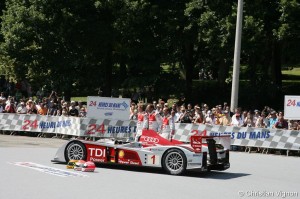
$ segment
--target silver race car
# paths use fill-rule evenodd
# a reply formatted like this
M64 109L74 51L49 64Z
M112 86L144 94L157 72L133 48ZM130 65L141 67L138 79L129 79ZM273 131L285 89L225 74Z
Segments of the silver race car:
M80 160L91 161L95 163L107 163L153 167L158 167L162 168L168 173L174 175L181 175L187 170L197 169L201 171L220 170L225 170L230 167L229 158L230 136L199 136L195 135L190 137L190 143L185 143L175 140L168 140L161 137L157 132L150 130L143 130L138 142L126 142L110 139L106 139L95 141L91 141L72 139L59 148L52 162L68 162L71 160Z

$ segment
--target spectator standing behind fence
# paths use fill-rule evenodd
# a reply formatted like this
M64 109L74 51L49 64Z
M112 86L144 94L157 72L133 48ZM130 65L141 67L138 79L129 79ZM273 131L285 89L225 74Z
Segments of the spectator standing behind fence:
M198 124L204 124L205 122L204 117L202 113L201 108L198 106L196 106L195 109L195 114L193 118L193 123Z
M33 99L29 99L26 103L27 113L30 114L37 114L37 109L35 103L31 100Z
M69 116L78 117L79 116L79 112L78 111L75 107L75 103L71 104L71 106L69 112Z
M223 111L223 115L220 119L220 125L227 126L229 126L231 123L231 119L229 111L225 110Z
M130 110L129 108L130 113L129 118L132 117L130 116L134 114L135 105L136 104L132 102L130 105Z
M260 111L256 110L254 110L253 121L254 125L255 125L257 121L261 116L260 115Z
M24 102L22 102L24 101L20 102L20 105L17 109L17 113L20 114L26 114L27 113L27 109Z
M247 115L244 120L244 126L247 127L254 127L255 125L253 121L253 117L250 111L249 112L248 110Z
M191 123L192 119L192 117L190 113L191 112L187 112L184 105L182 105L181 108L181 114L179 120L180 123Z
M1 102L2 101L6 101L6 96L5 98L4 92L1 92L0 97Z
M244 123L242 117L241 119L241 115L239 111L238 111L232 116L231 125L233 126L242 127Z
M48 109L46 103L41 102L40 102L38 107L37 105L37 110L39 115L47 115L48 111Z
M220 119L222 118L223 114L222 113L222 109L221 105L219 105L214 109L215 123L216 125L220 125Z
M5 111L7 113L16 113L16 107L14 102L14 98L10 97L9 99L10 100L6 102Z
M276 112L275 111L271 111L270 115L268 117L268 121L269 119L268 124L268 128L274 128L274 126L278 120L276 114Z
M132 120L136 120L137 119L137 115L136 104L135 103L131 103L130 110L130 114L129 119Z
M284 117L281 115L279 115L278 118L277 122L275 123L274 128L279 129L288 129L288 123L285 119L284 121Z
M0 113L3 113L5 109L4 110L3 102L0 98Z
M83 107L82 107L79 112L79 117L86 117L86 115L87 113L85 108Z
M208 111L207 112L205 120L205 124L212 125L214 124L214 115L210 110Z
M54 116L57 114L57 104L53 102L55 101L51 100L48 107L48 111L47 115Z

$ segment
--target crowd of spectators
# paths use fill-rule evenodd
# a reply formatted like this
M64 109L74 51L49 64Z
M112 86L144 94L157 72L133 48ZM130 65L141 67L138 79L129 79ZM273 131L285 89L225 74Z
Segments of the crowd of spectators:
M264 128L281 129L296 130L300 130L300 120L285 120L283 111L277 111L267 106L260 110L247 110L240 108L236 108L233 113L230 111L230 107L226 102L221 105L217 105L212 107L204 103L191 105L193 104L180 101L176 103L171 102L171 100L158 100L151 103L157 113L164 117L164 110L170 115L175 123L188 123L230 126ZM33 114L52 116L63 116L86 117L87 113L87 108L82 102L72 101L65 101L63 98L59 97L55 91L53 91L45 96L46 94L43 89L39 89L36 93L32 93L30 84L25 80L17 81L16 83L11 80L10 81L1 76L0 79L0 113ZM144 102L138 102L139 96L136 90L131 96L132 100L129 119L137 120L138 116L138 105ZM35 98L31 96L35 94Z
M0 112L3 113L32 114L44 115L53 116L67 116L82 117L86 117L86 106L81 102L76 102L74 101L68 102L61 98L57 96L56 92L52 91L49 97L45 97L39 92L36 98L30 97L27 98L23 97L17 100L15 96L6 96L4 92L0 92Z
M170 113L174 114L174 119L175 123L186 123L203 124L216 125L231 126L244 127L267 128L275 129L296 130L300 130L300 120L285 120L284 115L282 111L277 111L267 106L262 110L244 110L241 108L236 108L233 113L230 110L230 106L226 102L222 105L219 105L211 107L204 103L198 104L193 105L189 103L187 104L179 104L177 103L169 104L162 100L157 101L153 101L152 105L153 104L157 113L159 113L162 117L164 116L163 109L168 108ZM137 107L137 103L133 102L131 105L130 114L130 119L137 119Z

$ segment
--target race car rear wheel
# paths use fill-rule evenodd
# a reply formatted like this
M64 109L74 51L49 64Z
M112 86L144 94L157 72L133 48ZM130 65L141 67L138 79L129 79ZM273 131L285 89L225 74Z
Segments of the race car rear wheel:
M180 150L178 149L169 149L164 155L162 159L162 165L165 171L170 174L173 175L180 175L184 173L185 172L187 163L185 154Z
M66 147L65 152L65 158L68 163L70 159L76 160L86 160L86 148L83 143L76 141L78 142L72 142Z

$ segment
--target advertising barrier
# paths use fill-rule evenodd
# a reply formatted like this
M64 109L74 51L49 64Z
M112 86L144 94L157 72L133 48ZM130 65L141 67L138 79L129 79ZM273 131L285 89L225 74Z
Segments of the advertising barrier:
M50 133L54 133L87 137L100 137L123 138L130 138L132 139L136 131L136 122L129 120L94 119L88 118L68 117L52 116L30 115L23 115L3 113L4 114L0 114L0 130L19 131L28 131ZM259 128L226 126L197 124L191 124L175 123L175 130L174 139L186 142L190 141L191 136L196 135L211 136L226 135L230 135L231 139L231 145L268 148L294 150L300 150L300 131L282 130Z
M294 120L300 120L300 96L294 96L286 95L285 98L284 103L284 107L285 119Z
M62 117L50 116L34 115L12 114L6 113L2 113L4 114L0 114L0 130L21 131L39 132L50 133L56 133L68 135L72 135L76 136L80 134L79 128L80 130L80 118L76 117Z
M130 99L128 98L114 98L104 97L92 96L88 96L87 101L87 117L90 118L114 119L124 120L128 120L129 119L130 111Z

